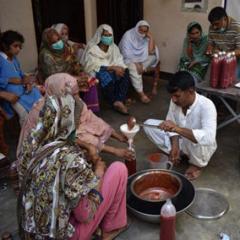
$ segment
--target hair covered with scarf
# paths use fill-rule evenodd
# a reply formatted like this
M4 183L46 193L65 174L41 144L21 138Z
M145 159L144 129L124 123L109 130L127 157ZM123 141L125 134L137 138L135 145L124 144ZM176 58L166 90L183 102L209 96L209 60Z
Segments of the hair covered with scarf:
M91 192L98 184L98 180L92 170L92 166L86 160L83 151L75 142L74 137L76 114L77 112L75 99L68 92L70 88L67 85L65 93L61 90L59 91L60 95L47 95L45 99L43 108L40 112L38 121L35 128L31 131L27 138L23 141L22 146L19 169L20 186L20 192L18 204L18 213L20 229L22 230L22 239L26 239L25 235L33 237L30 239L39 239L43 240L47 238L61 239L61 240L69 238L74 233L74 228L69 222L70 213L72 209L76 207L80 200L86 195L89 199L96 199L95 194ZM91 202L95 211L100 203L100 198L99 201Z

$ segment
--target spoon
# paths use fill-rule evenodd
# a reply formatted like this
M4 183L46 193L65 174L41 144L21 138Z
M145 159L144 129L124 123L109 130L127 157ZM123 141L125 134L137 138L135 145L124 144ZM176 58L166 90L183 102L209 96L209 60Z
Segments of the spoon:
M136 118L132 116L128 119L127 123L128 127L128 129L129 131L133 129L136 124L142 127L147 127L152 128L159 129L159 126L153 125L142 123L137 123Z

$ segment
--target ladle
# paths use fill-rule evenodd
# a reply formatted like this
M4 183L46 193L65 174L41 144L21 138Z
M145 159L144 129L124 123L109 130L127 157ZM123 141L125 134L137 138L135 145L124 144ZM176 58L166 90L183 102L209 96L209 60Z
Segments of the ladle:
M133 129L135 125L138 125L142 127L147 127L159 129L159 126L155 125L148 124L142 123L137 123L136 118L132 116L128 119L127 123L128 127L129 130Z

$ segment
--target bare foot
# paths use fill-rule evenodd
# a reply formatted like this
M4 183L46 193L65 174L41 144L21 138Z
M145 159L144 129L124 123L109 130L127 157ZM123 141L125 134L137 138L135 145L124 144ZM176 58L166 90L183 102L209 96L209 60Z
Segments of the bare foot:
M151 101L149 97L142 92L140 93L139 94L139 95L141 102L146 104L150 102Z
M158 95L157 94L157 84L154 84L152 90L151 94L154 96Z
M116 230L114 230L110 232L103 232L103 236L102 234L103 238L101 239L106 240L112 240L118 236L119 234L127 229L127 226L124 227Z
M115 110L122 114L127 115L129 114L128 111L127 107L121 102L120 101L116 101L115 103L114 101L113 107Z
M185 173L185 177L189 180L191 181L197 179L201 174L202 168L199 167L191 164L190 165L186 171Z

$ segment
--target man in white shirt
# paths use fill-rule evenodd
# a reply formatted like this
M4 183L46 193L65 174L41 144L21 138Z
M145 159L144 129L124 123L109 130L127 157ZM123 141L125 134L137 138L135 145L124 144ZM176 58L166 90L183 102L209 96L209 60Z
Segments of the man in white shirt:
M145 127L144 129L148 137L162 150L169 153L170 159L173 163L177 163L180 159L180 151L188 157L190 166L186 171L185 176L191 180L195 179L200 175L202 168L206 166L217 147L216 140L216 134L217 116L215 106L211 100L199 94L195 91L195 85L193 77L186 71L178 71L169 82L167 88L168 91L171 95L171 100L169 110L165 121L150 119L145 122L145 123L153 125L158 125L160 129L156 129Z

